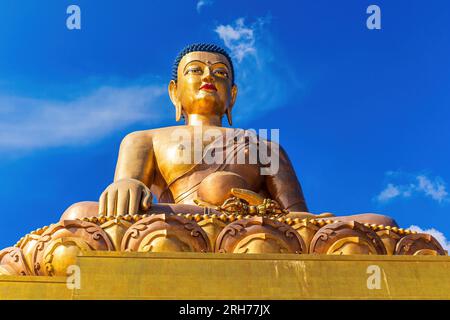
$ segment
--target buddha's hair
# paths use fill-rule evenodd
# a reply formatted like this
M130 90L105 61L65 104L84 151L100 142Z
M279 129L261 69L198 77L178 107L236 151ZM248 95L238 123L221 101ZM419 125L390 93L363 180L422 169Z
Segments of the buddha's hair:
M205 52L217 53L221 54L226 57L230 65L231 69L231 76L232 84L234 84L234 69L231 57L229 55L224 49L219 46L214 44L200 43L197 43L186 46L182 51L180 51L175 60L173 64L172 73L172 80L177 81L177 73L179 64L182 59L185 55L189 53L198 51Z

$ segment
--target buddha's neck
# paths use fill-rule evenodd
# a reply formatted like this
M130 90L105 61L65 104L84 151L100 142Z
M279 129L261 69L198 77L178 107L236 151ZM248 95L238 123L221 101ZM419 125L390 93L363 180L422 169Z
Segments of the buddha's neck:
M189 114L188 117L187 121L187 125L196 126L217 126L221 127L222 125L222 117L214 115L214 116L210 115L204 116L206 115L193 114Z

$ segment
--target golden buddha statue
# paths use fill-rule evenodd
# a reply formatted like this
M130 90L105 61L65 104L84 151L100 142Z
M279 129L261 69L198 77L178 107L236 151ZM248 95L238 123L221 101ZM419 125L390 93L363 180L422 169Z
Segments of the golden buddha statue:
M84 250L158 252L177 251L231 253L285 253L411 255L421 254L434 255L446 255L445 250L432 236L398 228L394 220L386 216L370 213L336 217L329 213L316 215L308 212L302 189L288 156L279 144L249 130L222 127L222 119L225 115L232 126L232 109L238 94L232 60L222 48L207 44L195 44L185 48L177 57L168 90L176 111L176 120L185 119L185 125L133 132L125 137L121 144L113 183L104 190L98 202L80 202L71 206L63 213L59 222L36 230L25 236L14 246L0 250L0 275L64 275L67 267L75 263L80 252Z
M253 197L257 203L266 198L271 198L294 217L315 217L308 212L301 186L287 154L277 146L277 153L272 155L278 157L278 170L269 175L261 175L261 169L264 165L259 161L255 163L235 163L234 159L223 159L222 163L207 164L203 161L197 163L182 161L188 151L191 160L196 146L187 149L176 138L182 134L195 141L195 130L200 131L201 149L212 146L210 132L221 132L225 138L221 146L229 144L243 130L222 127L222 119L225 115L232 126L232 110L238 94L232 60L225 50L215 45L197 44L186 47L178 56L174 65L173 77L168 86L169 95L176 111L176 120L185 119L186 125L133 132L125 137L121 144L113 183L107 187L100 197L99 203L83 202L73 205L64 213L63 218L78 218L102 214L109 216L136 214L152 211L152 193L158 200L157 211L182 212L202 212L195 204L204 203L218 206L232 196L232 190L240 189L244 198ZM339 217L343 220L353 220L369 223L396 225L392 219L380 215L367 214L349 217ZM259 139L256 144L264 143L271 147L275 142ZM244 146L244 152L249 153L251 142Z

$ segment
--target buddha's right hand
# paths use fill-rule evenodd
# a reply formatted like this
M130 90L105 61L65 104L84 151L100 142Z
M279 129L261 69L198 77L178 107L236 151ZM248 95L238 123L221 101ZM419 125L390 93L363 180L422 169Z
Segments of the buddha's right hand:
M109 185L100 196L99 203L99 215L116 216L131 214L138 214L143 211L147 211L151 206L152 200L152 195L149 188L145 184L138 180L134 179L121 179Z

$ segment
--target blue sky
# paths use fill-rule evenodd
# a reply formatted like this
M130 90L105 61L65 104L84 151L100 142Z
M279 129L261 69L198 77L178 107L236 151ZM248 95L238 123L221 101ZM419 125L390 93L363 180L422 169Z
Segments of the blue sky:
M287 151L300 179L311 213L332 212L339 215L374 212L390 215L403 227L416 226L424 230L430 230L442 240L450 235L450 197L447 184L450 179L450 61L450 3L442 1L361 1L260 1L163 1L61 0L57 1L3 0L0 7L0 247L11 245L29 231L57 221L62 212L73 203L85 200L96 200L104 188L112 181L119 144L124 135L132 131L175 124L175 114L166 92L173 60L180 49L191 42L212 42L226 47L235 59L239 95L234 110L234 126L246 128L279 128L281 143ZM66 26L66 9L71 3L81 7L81 30L68 30ZM366 26L366 7L376 3L381 9L381 30L369 30Z

